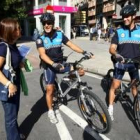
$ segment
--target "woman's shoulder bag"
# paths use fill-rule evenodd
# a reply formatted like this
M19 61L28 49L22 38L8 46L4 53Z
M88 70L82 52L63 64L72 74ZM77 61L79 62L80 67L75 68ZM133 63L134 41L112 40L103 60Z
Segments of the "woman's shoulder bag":
M0 43L4 43L7 47L6 62L3 68L2 72L7 79L13 83L16 75L15 76L15 71L14 71L12 66L11 65L11 55L9 47L7 43L3 42ZM9 91L7 87L1 83L0 84L0 100L3 101L7 101L8 99L8 97Z

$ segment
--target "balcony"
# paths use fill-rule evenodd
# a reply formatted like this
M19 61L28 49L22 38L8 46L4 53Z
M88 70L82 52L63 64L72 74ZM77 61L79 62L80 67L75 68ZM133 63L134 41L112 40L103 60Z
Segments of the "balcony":
M96 1L92 1L88 2L88 8L94 7L96 5Z
M93 20L88 20L89 24L95 24L96 23L96 19L91 19Z
M95 10L93 11L88 11L88 16L95 16Z
M109 5L104 5L103 9L103 13L113 11L115 10L115 4L107 4Z

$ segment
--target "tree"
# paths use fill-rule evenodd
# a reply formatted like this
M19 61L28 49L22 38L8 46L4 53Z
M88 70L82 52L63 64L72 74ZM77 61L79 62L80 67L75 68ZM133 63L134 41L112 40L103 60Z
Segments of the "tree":
M27 14L25 13L26 11L26 9L23 5L23 0L1 0L0 9L0 19L8 17L18 18L19 20L23 19L27 17Z

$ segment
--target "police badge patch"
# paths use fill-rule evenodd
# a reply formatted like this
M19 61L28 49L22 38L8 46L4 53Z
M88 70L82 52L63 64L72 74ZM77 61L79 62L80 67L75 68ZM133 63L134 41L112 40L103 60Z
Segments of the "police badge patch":
M36 42L38 44L42 44L42 40L41 39L37 39Z
M45 38L44 43L47 44L48 42L47 38L46 40Z
M124 32L123 34L122 32L121 37L124 38L125 36Z

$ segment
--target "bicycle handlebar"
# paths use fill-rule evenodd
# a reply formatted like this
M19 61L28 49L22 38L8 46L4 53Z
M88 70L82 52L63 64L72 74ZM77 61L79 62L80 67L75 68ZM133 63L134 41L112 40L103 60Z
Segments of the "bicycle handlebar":
M135 57L137 58L124 58L124 63L136 63L140 64L140 57ZM120 60L116 59L114 59L118 62L122 62Z
M125 63L136 63L140 64L140 61L136 58L124 58Z
M84 56L81 58L79 59L81 60L76 60L75 63L77 64L83 62L85 60L91 59L89 58L88 58Z
M91 58L88 58L84 56L84 57L80 58L80 60L77 60L73 64L74 69L77 69L77 65L79 67L80 65L77 64L79 64L85 60L87 60ZM82 66L82 65L81 65Z

